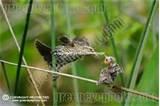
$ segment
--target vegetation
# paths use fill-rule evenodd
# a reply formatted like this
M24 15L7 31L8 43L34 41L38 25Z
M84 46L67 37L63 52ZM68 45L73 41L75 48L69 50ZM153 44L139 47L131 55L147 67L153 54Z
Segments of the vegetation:
M38 0L40 1L30 0L0 0L0 55L0 60L1 64L0 69L0 96L7 94L11 96L15 95L26 96L45 96L49 98L44 101L42 97L39 102L32 103L28 102L14 102L15 106L16 104L31 106L36 104L50 106L76 106L103 106L107 105L114 106L118 106L122 105L129 106L140 106L144 105L153 106L158 106L157 96L158 98L158 62L159 37L158 22L158 1L154 0L76 0ZM62 75L54 82L52 79L52 73L56 73L54 69L51 70L38 52L34 44L35 39L39 39L53 49L60 44L59 38L64 35L70 38L81 37L87 38L92 47L98 52L103 52L108 56L113 56L123 70L123 73L117 77L113 85L113 89L104 85L97 85L97 82L101 69L107 66L103 63L104 59L104 55L92 56L87 56L63 67L62 72L67 74ZM2 60L5 60L16 64L11 64ZM21 66L22 63L26 66ZM54 60L52 64L56 62ZM34 66L32 67L26 67L28 66ZM38 69L32 68L37 67Z

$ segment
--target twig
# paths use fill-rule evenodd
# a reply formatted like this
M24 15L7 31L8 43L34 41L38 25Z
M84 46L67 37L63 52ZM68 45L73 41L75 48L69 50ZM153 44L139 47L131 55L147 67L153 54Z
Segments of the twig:
M155 96L151 95L141 92L129 89L124 87L120 87L121 90L128 92L133 94L138 95L151 99L158 101L159 101L159 98Z
M3 6L2 1L0 0L0 7L2 10L4 16L8 25L10 31L16 45L19 52L20 52L20 47L17 40L11 25L5 10ZM41 97L40 92L39 91L36 83L34 78L33 77L33 76L30 69L28 68L27 67L27 71L30 79L37 94L37 95ZM23 55L23 61L26 66L27 64L26 60ZM43 102L42 98L40 98L40 100L43 106L45 106L44 102Z
M55 74L67 77L76 79L88 82L93 83L97 85L98 83L98 81L86 78L73 75L63 73L59 72L53 71L48 70L35 67L31 66L23 65L20 66L23 67L31 69L36 70L37 70L53 74ZM121 90L129 93L134 94L138 96L142 96L147 98L150 99L154 100L158 102L159 100L159 98L155 96L151 95L145 93L130 89L123 87L117 87L116 85L112 85L115 87ZM15 63L9 62L4 60L0 60L0 62L1 62L11 65L17 66L17 64Z

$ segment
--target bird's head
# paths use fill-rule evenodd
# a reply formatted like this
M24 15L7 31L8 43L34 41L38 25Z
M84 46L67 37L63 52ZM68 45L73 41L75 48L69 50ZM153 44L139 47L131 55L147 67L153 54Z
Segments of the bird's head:
M85 54L92 55L96 55L95 49L90 46L83 46L82 49L83 47L82 51L85 52L87 53Z
M105 64L110 66L111 65L114 63L115 63L115 58L111 56L105 56L104 64L105 62Z
M73 41L72 41L75 47L76 49L77 47L77 51L81 53L83 55L95 55L96 53L93 47L91 47L87 39L85 38L74 38Z

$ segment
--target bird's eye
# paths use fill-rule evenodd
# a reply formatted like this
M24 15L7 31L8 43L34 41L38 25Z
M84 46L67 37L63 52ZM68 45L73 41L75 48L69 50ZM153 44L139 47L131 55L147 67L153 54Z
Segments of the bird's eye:
M108 62L109 62L108 58L106 58L105 61Z
M90 51L94 52L94 49L92 48L90 48Z

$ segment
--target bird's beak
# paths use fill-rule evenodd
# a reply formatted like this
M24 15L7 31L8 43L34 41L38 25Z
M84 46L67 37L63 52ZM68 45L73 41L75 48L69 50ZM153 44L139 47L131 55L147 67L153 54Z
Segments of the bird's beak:
M108 61L104 60L104 64L108 64Z
M94 52L94 54L96 57L101 56L105 55L104 54L104 52Z
M107 65L111 63L106 59L104 61L104 65L105 64Z

